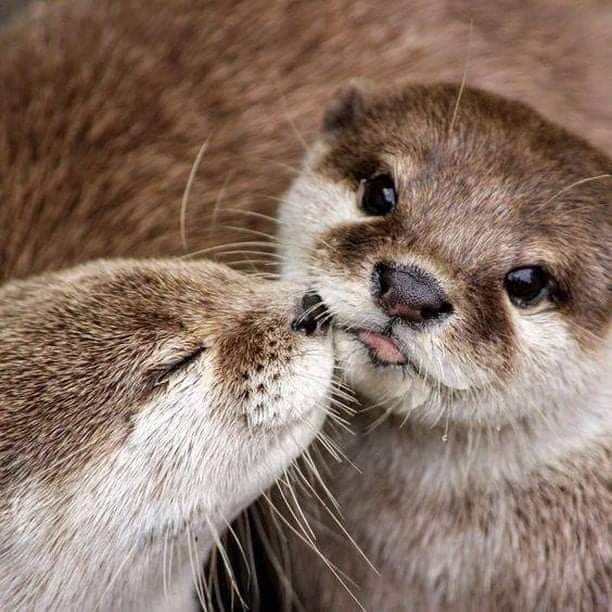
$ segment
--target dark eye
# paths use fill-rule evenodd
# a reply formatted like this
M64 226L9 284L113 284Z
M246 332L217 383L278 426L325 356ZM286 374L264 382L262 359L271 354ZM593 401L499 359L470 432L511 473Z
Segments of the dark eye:
M360 186L360 203L363 210L370 215L385 215L391 212L395 208L397 197L393 180L389 175L381 174L370 178L362 180Z
M539 266L529 266L514 269L506 275L504 282L506 290L511 300L516 306L525 307L534 304L547 294L549 283L549 277L545 270Z

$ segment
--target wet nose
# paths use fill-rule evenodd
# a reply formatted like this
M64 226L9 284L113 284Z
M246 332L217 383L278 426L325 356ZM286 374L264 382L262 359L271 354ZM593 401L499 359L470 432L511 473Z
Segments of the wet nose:
M434 276L415 266L405 266L379 263L375 266L373 275L375 296L388 314L413 323L422 323L429 320L439 319L452 312L452 306L449 302L446 294Z
M300 301L296 315L291 326L293 330L304 334L307 336L321 335L325 333L329 325L329 314L320 295L314 292L307 292Z

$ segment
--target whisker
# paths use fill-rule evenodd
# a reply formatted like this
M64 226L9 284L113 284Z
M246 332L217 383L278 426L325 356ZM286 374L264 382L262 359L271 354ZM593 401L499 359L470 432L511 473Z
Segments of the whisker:
M458 94L455 104L449 128L449 135L452 134L458 113L460 102L465 88L467 76L467 69L471 56L472 46L473 20L470 21L470 26L468 42L468 50L464 67L463 75Z
M567 186L563 188L557 193L552 197L543 204L545 205L549 204L553 201L571 189L583 184L605 178L611 178L612 176L611 174L602 174L595 176L589 177L578 180Z
M186 227L186 215L187 205L191 189L193 183L198 169L202 159L207 149L210 138L210 135L203 143L200 148L191 169L181 202L180 209L180 235L182 244L184 249L187 250Z
M124 558L118 566L100 597L95 609L97 610L101 607L102 602L107 594L111 589L117 579L123 570L124 566L131 557L132 554L136 549L138 545L137 539L128 550Z
M308 151L309 147L306 141L301 134L298 129L290 115L286 99L286 95L282 92L280 88L280 84L277 79L275 84L275 88L276 88L283 105L285 119L290 126L292 130L297 138L298 142L302 145L304 151Z
M203 588L203 584L200 579L201 575L196 551L195 550L195 544L192 538L188 523L185 524L185 532L187 543L188 556L192 574L195 589L198 600L203 609L207 608L205 601L210 601L210 596L205 597Z
M245 609L248 607L241 594L234 574L231 565L229 558L216 529L208 517L205 517L207 524L215 542L215 544L218 550L227 573L228 578L232 587L232 592L234 592Z
M349 582L356 586L347 576L327 559L323 553L306 538L290 524L284 516L279 512L266 494L262 492L262 496L268 503L270 508L291 531L310 548L315 552L332 573L351 598L362 611L367 612L354 594L348 584Z

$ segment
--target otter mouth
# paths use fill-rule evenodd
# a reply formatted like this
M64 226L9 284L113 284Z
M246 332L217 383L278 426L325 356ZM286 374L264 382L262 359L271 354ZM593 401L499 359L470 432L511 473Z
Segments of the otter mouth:
M423 371L423 367L418 367L417 363L398 339L394 335L391 328L381 331L363 328L350 328L336 324L336 329L340 329L356 340L366 351L372 365L381 368L397 368L410 376L420 379L430 386L435 386L439 392L448 387L443 382L433 377L430 373ZM449 392L454 390L448 386Z
M402 347L399 341L390 330L378 331L372 329L360 328L351 328L340 325L335 326L340 329L358 341L360 345L366 349L369 358L373 365L380 367L392 367L394 366L412 370L416 374L418 374L418 370L414 362Z
M391 335L364 329L356 330L353 334L367 350L372 361L379 365L405 365L409 363L407 356L402 351L396 339Z

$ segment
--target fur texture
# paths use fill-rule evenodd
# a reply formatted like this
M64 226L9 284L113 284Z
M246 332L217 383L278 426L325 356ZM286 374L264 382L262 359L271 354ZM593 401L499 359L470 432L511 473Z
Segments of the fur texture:
M324 107L339 84L352 77L373 78L378 85L399 81L461 80L467 68L467 82L530 103L545 115L612 152L609 64L612 11L605 3L532 2L527 12L520 3L422 1L359 2L263 1L121 0L72 0L40 4L1 37L0 150L0 244L1 278L23 276L104 256L166 256L186 252L180 233L180 202L198 148L207 140L208 146L193 183L186 216L187 250L192 251L218 243L249 239L247 234L219 227L210 235L211 212L218 200L221 210L240 208L269 213L276 209L276 201L298 170L305 143L315 139ZM275 225L238 214L227 223L273 233Z
M330 337L318 333L308 337L290 328L298 314L296 288L250 278L216 264L123 260L100 262L5 285L0 291L0 522L0 609L99 609L147 610L195 608L195 587L202 602L207 598L203 583L197 581L202 564L230 521L281 474L319 431L326 411L333 364Z
M332 539L322 539L323 553L360 586L354 594L368 610L493 609L606 610L612 594L612 547L609 518L612 512L612 389L609 376L612 351L612 209L612 162L581 139L548 122L526 106L458 85L408 86L381 92L343 91L327 117L322 138L314 145L302 172L285 197L280 216L284 276L311 285L323 296L338 329L337 348L348 381L370 402L397 416L356 445L349 441L349 456L364 469L363 477L348 467L334 471L332 486L342 500L348 527L383 576L379 577ZM451 306L449 315L417 325L388 315L377 297L373 277L378 265L413 265L438 281ZM313 573L296 550L292 564L305 609L354 609L355 603L327 571ZM534 264L547 270L549 287L544 297L532 305L517 305L510 300L503 280L509 271ZM382 173L393 177L398 205L387 215L371 216L361 207L359 182ZM362 331L388 334L407 358L404 366L380 363L361 339ZM356 481L377 493L356 504L350 502ZM367 520L381 512L387 520Z
M187 251L250 237L225 227L229 208L274 212L276 199L299 169L304 144L315 141L323 109L338 84L351 77L373 77L375 95L391 81L462 81L530 104L546 117L612 153L610 64L612 16L608 3L539 1L525 5L517 2L384 2L196 2L176 0L93 2L77 1L41 6L2 36L0 112L0 254L2 279L21 277L101 256L154 256L184 253L179 211L182 194L200 145L209 144L193 184L186 216ZM332 487L344 506L346 525L382 572L382 579L363 567L355 551L325 531L318 540L329 557L359 581L361 600L373 610L468 608L477 603L498 609L607 608L609 592L609 404L604 394L609 308L602 294L605 278L596 281L597 293L579 291L563 312L539 313L528 320L511 310L497 286L468 293L469 280L457 276L457 262L466 255L466 242L477 247L470 269L487 272L489 248L479 233L499 242L490 271L517 255L513 238L525 231L542 245L542 228L510 219L508 231L461 217L462 241L452 244L451 233L436 231L426 208L411 211L427 240L413 252L399 229L385 221L359 223L351 180L343 169L388 138L391 124L402 133L415 122L401 119L395 103L389 116L373 117L366 136L317 166L330 147L329 137L309 155L316 181L303 176L292 190L294 223L281 239L306 248L319 232L331 232L343 256L336 260L321 242L318 252L330 273L319 277L337 307L344 294L354 301L343 314L381 320L360 275L349 271L351 239L366 262L381 254L423 260L453 287L455 298L468 307L473 330L437 347L455 360L453 367L429 363L450 387L474 383L475 361L505 380L535 364L544 399L575 393L536 434L537 446L527 437L510 435L503 410L464 402L459 420L453 411L446 445L441 440L449 411L417 411L432 390L419 376L399 383L396 371L371 369L369 358L351 336L339 339L355 349L351 378L367 395L401 397L400 420L405 419L407 390L419 416L400 429L389 423L345 445L365 474L338 468ZM559 131L526 109L472 92L458 106L457 135L472 133L467 124L478 117L485 121L476 140L490 145L475 152L473 170L462 187L431 159L427 190L419 192L409 180L425 161L410 154L450 121L459 89L442 89L430 100L441 113L428 115L415 144L411 132L384 159L403 180L403 193L426 198L432 207L449 205L442 195L485 209L486 200L507 202L509 182L500 183L498 147L510 153L510 180L520 168L542 196L570 185L564 171L583 180L582 169L609 165L601 156L575 138L569 139L574 158L559 159L538 178L528 164L563 155ZM352 604L325 567L311 560L294 541L294 587L308 609L351 609ZM571 257L591 239L585 220L574 243L574 222L551 229L565 242L543 253L575 288L609 264ZM274 224L237 212L230 225L272 234ZM540 141L518 124L500 130L502 108L544 131ZM578 190L589 210L605 196L606 183L589 184ZM321 200L336 203L306 233L301 230ZM327 130L343 128L345 101L327 115ZM511 420L533 407L534 395L521 407L522 383L514 386L517 395ZM222 214L213 234L209 221L217 200ZM456 362L460 346L471 354L471 367ZM594 244L610 217L591 225ZM568 191L557 206L581 208ZM469 426L478 415L488 426L470 435ZM358 242L369 235L376 241L376 253ZM521 161L519 133L532 156ZM558 366L563 374L551 388L550 371ZM524 214L526 186L516 186ZM380 225L390 230L387 247L381 241ZM431 356L413 336L421 360ZM458 150L458 172L470 168ZM484 303L487 327L475 315ZM490 165L497 170L491 179L480 171ZM286 270L301 263L291 255ZM448 225L459 213L449 207ZM443 194L435 189L438 170ZM441 425L430 432L432 418Z

